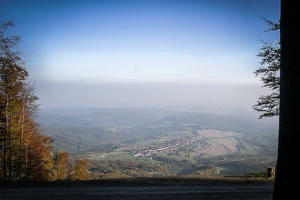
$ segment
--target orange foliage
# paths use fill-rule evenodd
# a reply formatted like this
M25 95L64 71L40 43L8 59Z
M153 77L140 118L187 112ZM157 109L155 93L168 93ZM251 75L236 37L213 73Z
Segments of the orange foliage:
M73 169L71 169L69 177L70 180L89 180L89 175L87 170L87 166L88 162L87 160L77 160L74 165Z

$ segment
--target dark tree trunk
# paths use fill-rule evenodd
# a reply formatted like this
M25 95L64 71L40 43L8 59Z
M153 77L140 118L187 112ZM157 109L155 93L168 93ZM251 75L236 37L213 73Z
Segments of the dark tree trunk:
M281 52L280 81L280 99L279 130L278 153L273 198L274 200L293 199L298 199L300 195L300 169L298 163L300 155L300 143L298 138L300 134L300 122L299 118L300 112L300 29L299 19L300 15L298 3L296 0L281 0L281 13L280 30Z

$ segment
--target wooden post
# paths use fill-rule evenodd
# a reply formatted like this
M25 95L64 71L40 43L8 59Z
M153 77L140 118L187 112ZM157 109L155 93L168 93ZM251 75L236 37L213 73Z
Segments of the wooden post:
M275 176L275 167L271 166L270 165L267 169L267 177L270 178L274 178Z

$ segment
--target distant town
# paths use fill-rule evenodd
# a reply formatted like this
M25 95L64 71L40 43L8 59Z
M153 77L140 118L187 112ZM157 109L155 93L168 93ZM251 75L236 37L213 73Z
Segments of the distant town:
M134 156L146 157L151 159L153 155L161 153L170 153L180 149L185 149L185 151L194 152L198 152L204 149L209 145L206 141L204 137L196 136L198 137L191 137L181 138L174 140L169 141L168 145L163 146L151 145L147 146L143 145L127 145L126 147L130 149L135 149L134 154Z

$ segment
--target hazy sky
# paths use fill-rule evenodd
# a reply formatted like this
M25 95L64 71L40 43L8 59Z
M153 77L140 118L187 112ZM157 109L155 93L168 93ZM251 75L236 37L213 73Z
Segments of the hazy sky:
M0 20L4 22L11 19L15 24L14 28L9 29L6 35L22 34L22 41L18 46L24 60L31 79L36 81L36 93L40 98L41 108L58 107L154 107L188 110L193 111L214 112L249 111L259 95L266 94L267 90L261 88L261 82L252 72L258 68L260 59L256 55L261 45L260 39L267 39L273 41L277 41L279 37L279 32L265 32L267 25L261 17L277 22L280 16L280 0L186 0L182 1L172 0L96 0L0 0Z

